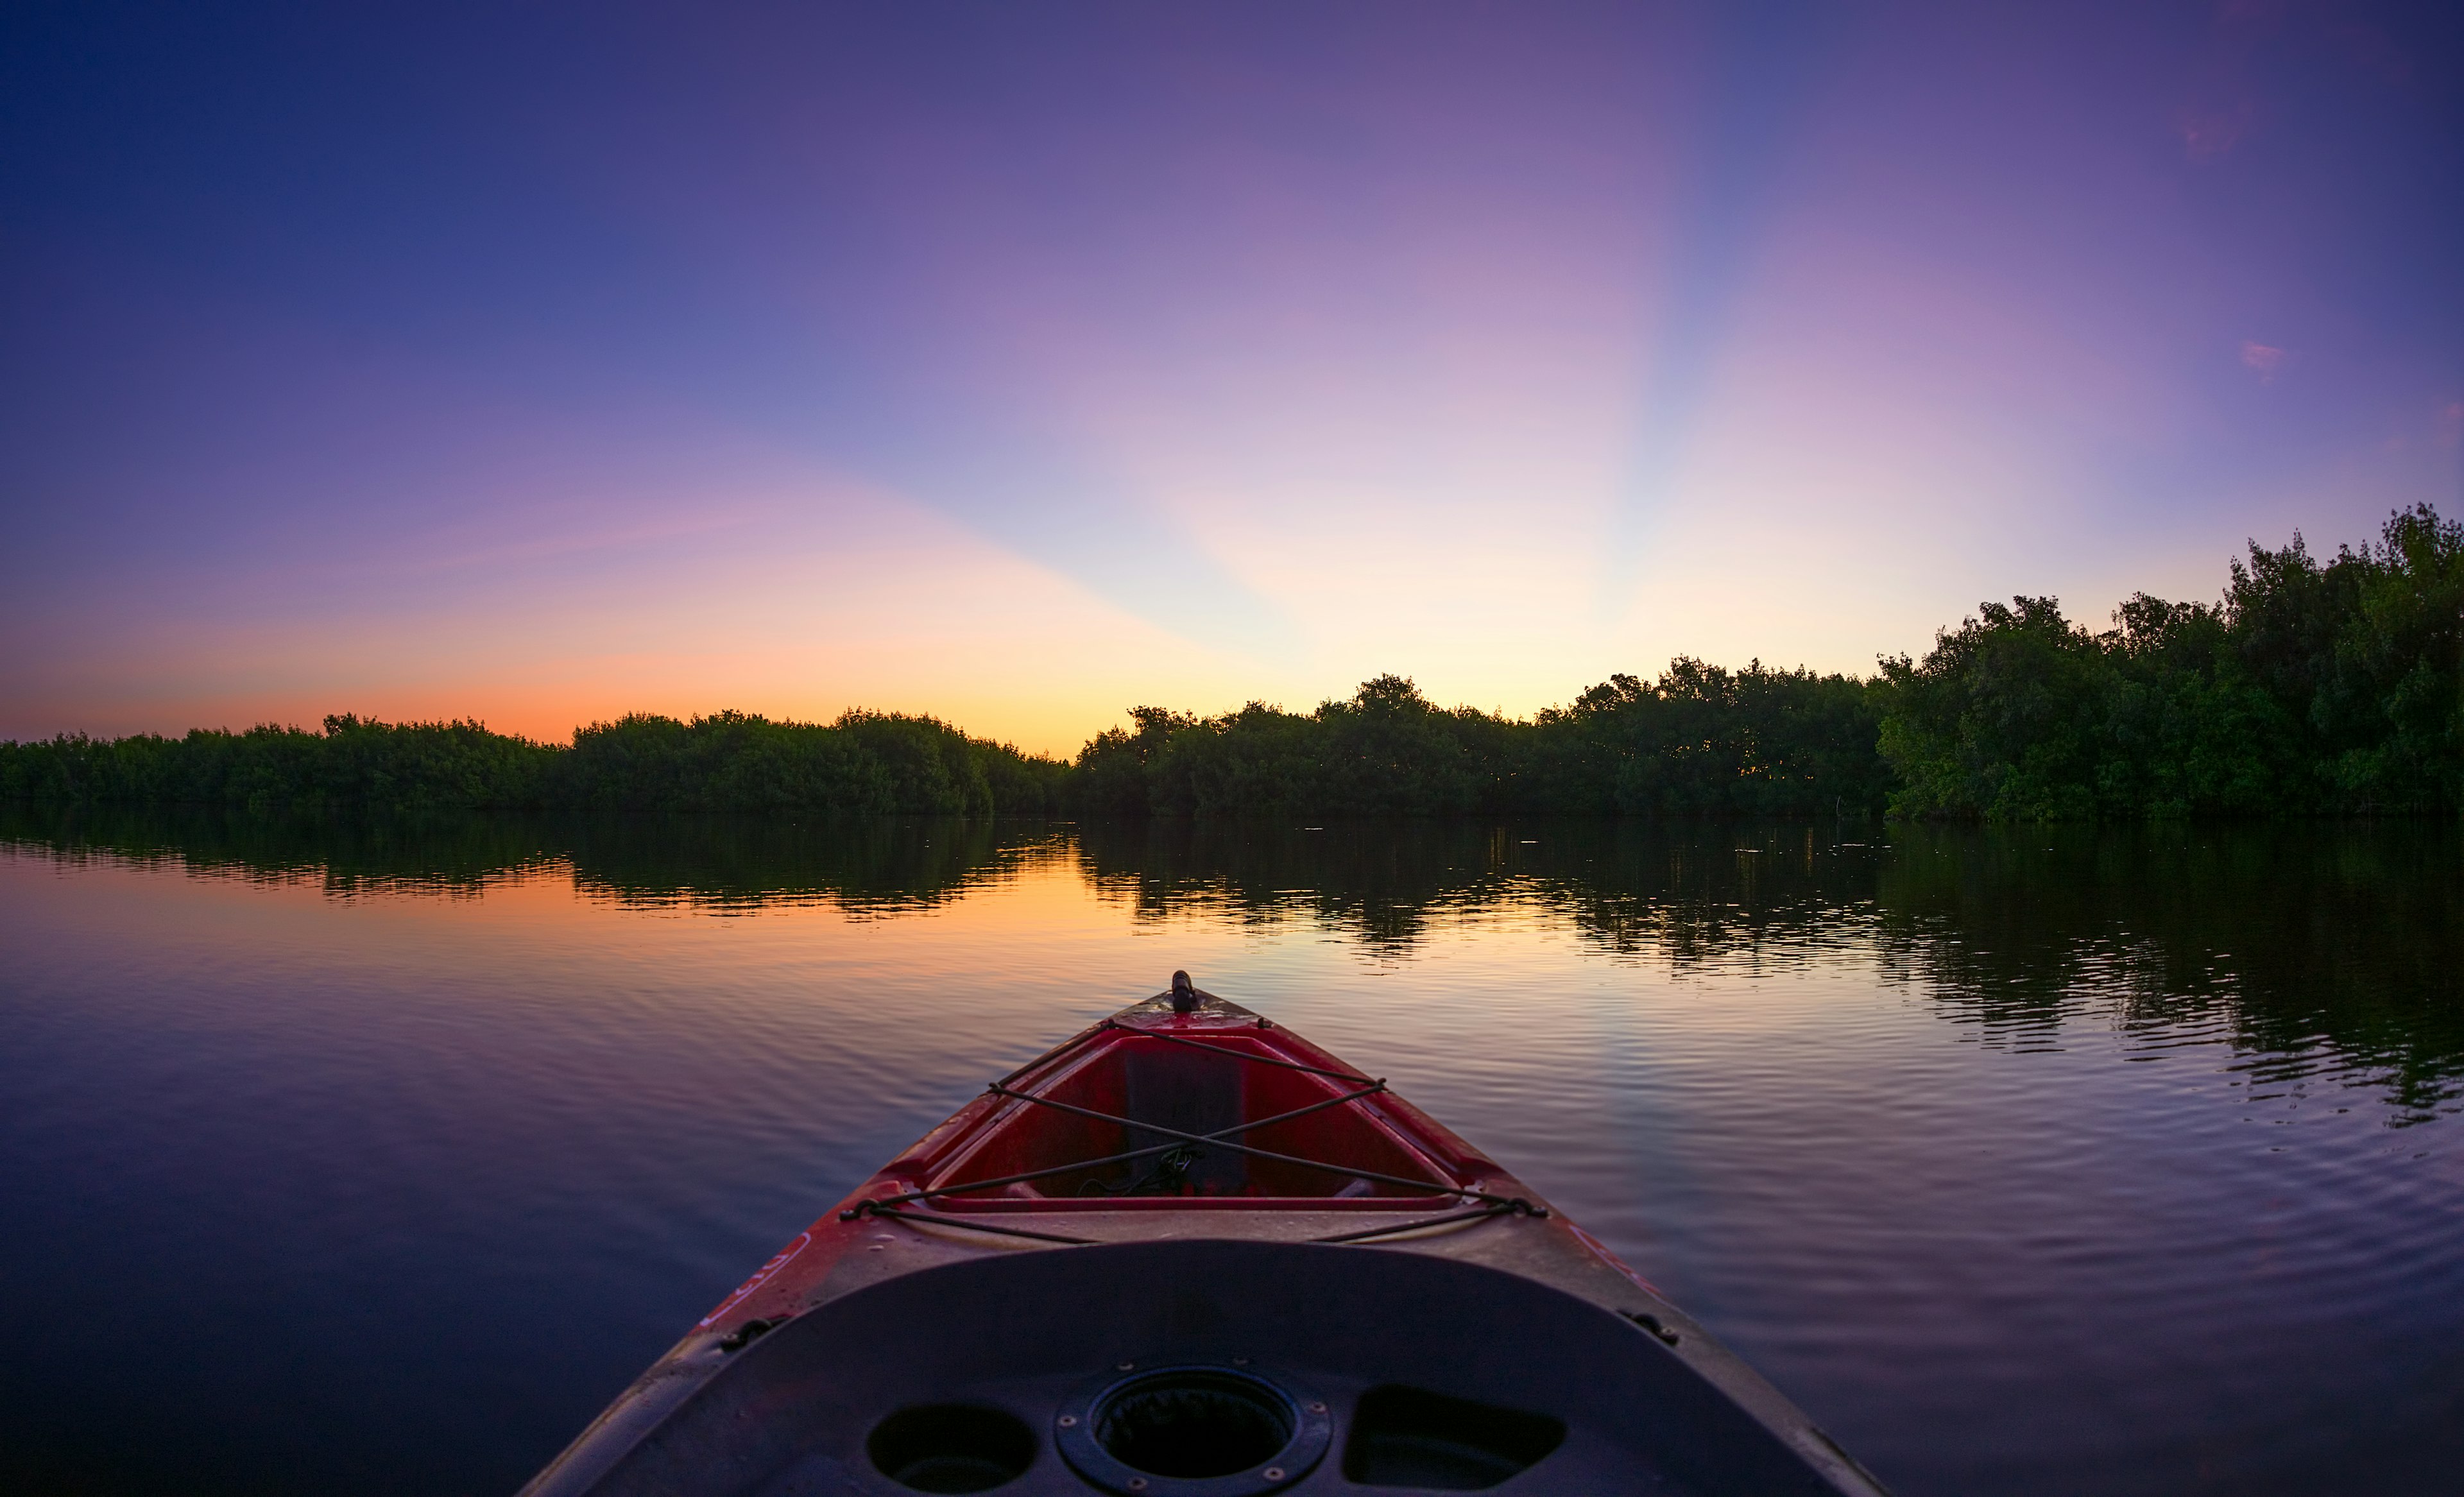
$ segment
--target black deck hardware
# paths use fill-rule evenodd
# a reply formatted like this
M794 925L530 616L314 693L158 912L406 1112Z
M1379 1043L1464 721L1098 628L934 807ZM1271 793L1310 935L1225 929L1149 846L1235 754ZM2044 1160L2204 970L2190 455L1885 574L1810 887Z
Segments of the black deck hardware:
M866 1200L841 1214L841 1221L852 1221L867 1217L892 1221L918 1222L962 1228L993 1234L1073 1245L1098 1245L1100 1240L998 1225L967 1218L902 1209L873 1200Z
M719 1347L727 1352L738 1351L784 1322L787 1317L782 1316L776 1319L754 1318L743 1323L720 1340Z

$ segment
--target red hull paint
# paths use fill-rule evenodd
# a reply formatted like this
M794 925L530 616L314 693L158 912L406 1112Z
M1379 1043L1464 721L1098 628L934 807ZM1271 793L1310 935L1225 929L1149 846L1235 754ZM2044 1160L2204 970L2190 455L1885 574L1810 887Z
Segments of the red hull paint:
M1547 1206L1528 1186L1458 1135L1390 1090L1243 1137L1256 1146L1396 1176L1427 1178L1430 1188L1417 1191L1380 1182L1352 1197L1336 1195L1344 1176L1278 1166L1250 1192L1122 1196L965 1192L931 1198L930 1211L999 1223L1024 1215L1062 1232L1073 1216L1128 1212L1328 1213L1328 1220L1364 1213L1438 1215L1459 1205L1464 1190L1529 1201L1539 1216ZM723 1333L796 1312L849 1251L863 1251L880 1222L857 1212L865 1204L1116 1151L1118 1140L1098 1135L1103 1127L988 1090L898 1155L826 1212L715 1308L696 1329ZM1094 1024L1004 1080L1010 1089L1083 1101L1091 1110L1122 1112L1125 1061L1183 1054L1155 1036L1215 1046L1342 1076L1360 1076L1337 1057L1290 1030L1217 1001L1195 1014L1133 1011ZM1331 1076L1257 1066L1243 1111L1248 1117L1269 1116L1362 1090ZM1587 1233L1552 1216L1550 1221L1567 1240L1628 1278L1636 1276Z
M802 1472L829 1472L827 1490L905 1491L869 1467L859 1437L906 1406L969 1398L1038 1414L1038 1358L1084 1356L1090 1368L1217 1327L1266 1360L1298 1360L1340 1393L1316 1405L1346 1429L1375 1422L1373 1384L1444 1387L1562 1415L1567 1447L1529 1477L1561 1492L1729 1491L1881 1497L1881 1488L1778 1394L1610 1252L1495 1161L1335 1055L1247 1010L1194 992L1196 1011L1177 1012L1168 994L1120 1011L1010 1074L890 1161L776 1253L608 1407L528 1488L529 1497L611 1497L689 1492L742 1497L808 1489ZM1017 1486L1022 1494L1094 1489L1041 1454ZM1303 1491L1353 1489L1333 1464L1282 1484ZM1170 1264L1199 1279L1156 1280Z

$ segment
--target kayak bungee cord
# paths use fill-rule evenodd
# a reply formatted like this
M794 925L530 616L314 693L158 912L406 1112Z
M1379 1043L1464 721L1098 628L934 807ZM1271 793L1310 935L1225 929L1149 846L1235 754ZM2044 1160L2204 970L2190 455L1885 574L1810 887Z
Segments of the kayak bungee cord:
M1178 1140L1016 1174L908 1192L876 1199L879 1205L895 1206L917 1200L993 1188L1134 1160L1186 1147L1188 1143ZM1383 1090L1386 1083L1379 1079L1360 1091L1331 1098L1266 1118L1242 1123L1192 1140L1201 1142L1217 1139L1223 1135L1260 1128L1304 1116ZM1005 1096L1023 1095L1003 1090L1003 1084L996 1081L987 1091ZM1132 1124L1144 1130L1152 1125Z
M841 1213L841 1222L850 1222L869 1217L885 1220L935 1223L1000 1235L1074 1245L1098 1245L1099 1240L997 1225L940 1214L903 1210L886 1202L868 1200Z
M1355 1231L1307 1239L1314 1244L1347 1244L1459 1222L1467 1222L1506 1215L1544 1218L1549 1214L1546 1208L1535 1206L1521 1197L1476 1208L1406 1222L1387 1224Z
M1152 1168L1125 1185L1115 1187L1099 1178L1089 1178L1081 1184L1076 1195L1080 1199L1177 1195L1191 1169L1205 1157L1202 1149L1193 1143L1173 1146L1156 1158Z
M1186 1133L1009 1089L996 1083L989 1089L995 1095L1045 1107L1093 1120L1119 1123L1135 1130L1161 1134L1187 1143L1210 1143L1246 1156L1383 1183L1432 1190L1441 1195L1459 1196L1503 1205L1517 1198L1498 1197L1473 1188L1451 1186L1442 1180L1417 1179L1274 1152L1230 1141L1222 1135L1244 1130L1235 1127L1211 1135ZM1084 1161L1077 1167L1084 1168L1100 1161ZM1349 1101L1355 1098L1328 1099Z
M1205 1044L1107 1019L1071 1042L988 1084L989 1094L1123 1127L1126 1132L1166 1135L1168 1142L984 1179L913 1190L860 1201L840 1213L840 1220L849 1222L869 1217L939 1225L1070 1245L1097 1245L1098 1240L1001 1225L945 1214L906 1209L913 1203L1160 1156L1159 1167L1119 1193L1134 1196L1147 1182L1181 1174L1210 1143L1243 1155L1364 1180L1431 1191L1483 1203L1472 1209L1311 1239L1319 1243L1345 1244L1505 1216L1547 1217L1548 1211L1523 1198L1500 1196L1441 1180L1416 1179L1266 1150L1232 1141L1231 1137L1359 1101L1386 1090L1386 1081L1261 1054L1235 1046ZM1075 1052L1109 1031L1353 1084L1359 1089L1265 1118L1245 1121L1205 1134L1193 1134L1067 1103L1017 1089L1013 1083Z
M947 1215L901 1209L883 1201L867 1200L841 1214L842 1222L869 1218L945 1225L995 1234L1071 1245L1102 1245L1102 1240L1001 1226ZM1429 1228L1510 1215L1545 1218L1549 1212L1518 1197L1461 1212L1309 1239L1313 1244L1343 1244Z

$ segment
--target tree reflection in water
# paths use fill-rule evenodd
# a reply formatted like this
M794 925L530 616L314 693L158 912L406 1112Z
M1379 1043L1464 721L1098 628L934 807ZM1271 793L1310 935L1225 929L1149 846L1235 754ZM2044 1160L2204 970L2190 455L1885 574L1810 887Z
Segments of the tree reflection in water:
M2464 828L2425 822L2002 826L1452 820L1338 824L902 818L790 821L734 816L318 818L157 808L60 810L0 805L0 837L70 858L98 857L321 887L336 897L385 892L474 896L497 880L561 874L590 897L727 913L816 902L884 918L940 906L1031 865L1072 862L1092 891L1146 921L1193 916L1247 925L1312 921L1384 958L1407 957L1445 921L1513 918L1557 923L1617 959L1753 974L1860 959L1913 988L1992 1047L2056 1046L2075 1025L2108 1025L2146 1047L2227 1038L2258 1090L2325 1074L2384 1090L2405 1122L2453 1109L2464 1091Z

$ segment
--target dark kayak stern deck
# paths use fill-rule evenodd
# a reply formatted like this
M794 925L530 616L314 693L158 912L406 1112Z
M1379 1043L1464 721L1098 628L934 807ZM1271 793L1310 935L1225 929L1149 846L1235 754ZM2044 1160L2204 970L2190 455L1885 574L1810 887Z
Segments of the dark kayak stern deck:
M1691 1370L1661 1338L1597 1305L1513 1273L1419 1253L1264 1242L1201 1241L1009 1253L902 1274L823 1306L745 1347L588 1490L608 1497L688 1491L741 1497L992 1491L1023 1497L1112 1491L1122 1497L1261 1497L1269 1492L1727 1493L1837 1494L1769 1429Z

